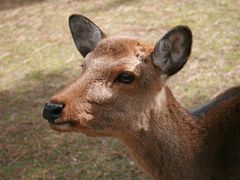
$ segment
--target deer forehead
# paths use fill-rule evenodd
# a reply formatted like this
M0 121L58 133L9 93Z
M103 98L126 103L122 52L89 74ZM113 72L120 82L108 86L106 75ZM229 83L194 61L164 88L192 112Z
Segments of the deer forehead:
M103 57L107 60L110 60L119 61L119 59L127 59L131 62L131 58L128 57L139 57L148 56L152 52L153 48L148 45L147 45L136 40L131 38L118 36L114 36L112 37L106 38L100 41L94 51L87 56L86 58L97 59L95 58Z
M140 64L150 59L150 55L152 51L151 47L136 40L131 38L115 36L115 37L106 38L99 42L97 46L94 51L88 54L85 58L84 65L88 71L94 72L95 76L99 73L103 74L112 72L110 73L125 71L133 71L137 76L140 72Z

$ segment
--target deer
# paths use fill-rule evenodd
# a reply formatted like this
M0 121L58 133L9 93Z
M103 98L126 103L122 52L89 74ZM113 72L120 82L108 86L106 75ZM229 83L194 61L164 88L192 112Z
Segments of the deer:
M176 99L167 84L167 80L181 70L190 56L192 44L192 32L188 26L180 25L173 28L157 41L155 45L140 41L134 38L116 35L108 36L93 22L83 15L74 14L69 17L70 30L77 49L84 58L81 76L52 97L44 106L42 112L43 118L47 120L52 129L62 132L79 132L92 137L115 137L126 145L131 156L138 166L153 179L174 180L240 179L240 86L233 87L224 91L205 104L193 110L186 110Z

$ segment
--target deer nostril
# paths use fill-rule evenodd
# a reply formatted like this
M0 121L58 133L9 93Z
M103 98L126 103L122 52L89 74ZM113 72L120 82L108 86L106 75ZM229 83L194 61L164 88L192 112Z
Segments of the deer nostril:
M42 117L50 122L52 122L53 123L55 119L59 118L59 116L62 111L64 107L64 106L65 105L61 104L50 103L49 102L45 104L42 112Z
M52 111L54 114L58 114L61 113L62 109L63 109L63 105L61 104L51 104L52 106Z

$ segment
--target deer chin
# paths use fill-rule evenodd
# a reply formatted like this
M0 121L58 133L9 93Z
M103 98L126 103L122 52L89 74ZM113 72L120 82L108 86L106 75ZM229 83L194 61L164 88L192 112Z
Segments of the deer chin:
M71 125L67 123L60 124L50 123L50 127L53 129L57 131L64 132L69 132L73 131L73 129Z
M59 118L60 119L56 119L54 122L50 122L49 124L51 128L57 131L64 132L69 132L76 131L74 127L77 123L78 122L74 120L70 120L64 121Z
M72 132L81 133L91 137L97 137L102 136L104 137L109 136L109 133L103 132L101 128L96 129L96 127L94 128L92 127L80 120L74 120L72 119L68 120L64 120L60 118L58 118L53 122L49 122L50 127L54 130L61 132Z

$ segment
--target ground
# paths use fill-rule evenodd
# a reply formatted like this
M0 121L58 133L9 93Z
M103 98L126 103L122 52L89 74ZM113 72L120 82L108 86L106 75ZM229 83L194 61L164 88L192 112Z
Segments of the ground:
M181 24L187 25L192 29L194 38L192 54L185 68L169 81L169 85L180 102L187 108L193 108L205 102L224 89L231 86L240 85L240 0L161 0L100 0L33 0L0 0L0 132L0 179L113 179L149 179L135 165L129 156L125 147L116 140L109 138L90 138L80 134L64 134L56 132L50 129L46 121L42 120L41 115L42 106L55 93L81 74L81 63L83 59L75 47L70 34L68 24L68 17L72 14L82 14L90 18L108 34L120 34L135 37L147 42L154 43L168 30L173 26Z

